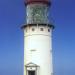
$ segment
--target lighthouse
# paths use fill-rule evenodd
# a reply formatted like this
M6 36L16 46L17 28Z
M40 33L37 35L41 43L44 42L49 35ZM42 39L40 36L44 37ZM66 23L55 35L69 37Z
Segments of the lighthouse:
M22 75L53 75L53 71L52 56L52 31L54 27L51 22L49 18L50 17L49 14L49 10L51 6L51 1L49 0L25 0L26 14L26 22L23 26L22 29L23 27L24 33L24 74Z

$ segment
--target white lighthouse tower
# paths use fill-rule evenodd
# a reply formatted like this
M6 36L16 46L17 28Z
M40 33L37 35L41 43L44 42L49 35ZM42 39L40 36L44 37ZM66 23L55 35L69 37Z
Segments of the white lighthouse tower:
M49 19L49 9L51 5L51 1L47 0L27 0L25 1L26 11L26 24L22 27L24 31L24 75L53 75L53 71L52 60L52 31L54 27L51 23Z

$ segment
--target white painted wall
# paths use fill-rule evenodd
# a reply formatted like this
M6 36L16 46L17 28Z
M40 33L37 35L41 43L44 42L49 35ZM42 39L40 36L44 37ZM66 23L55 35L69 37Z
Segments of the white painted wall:
M39 68L40 68L38 72L39 72L38 75L51 75L53 73L52 64L52 28L50 28L46 26L32 26L30 27L26 27L28 28L24 29L24 67L26 64L27 64L31 62L36 64L40 66ZM25 66L24 69L24 75L26 75L26 71ZM41 28L45 29L42 31L40 31L40 27ZM35 31L32 31L32 28L35 28ZM48 29L50 29L50 32L48 32Z

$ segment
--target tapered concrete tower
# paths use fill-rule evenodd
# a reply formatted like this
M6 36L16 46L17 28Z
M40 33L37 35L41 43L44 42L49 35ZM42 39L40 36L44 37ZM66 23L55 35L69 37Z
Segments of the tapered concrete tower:
M22 27L24 31L24 75L53 75L53 71L52 60L52 31L54 27L51 23L51 21L49 19L50 15L49 17L49 9L51 5L51 1L47 0L27 0L25 1L26 11L26 24Z

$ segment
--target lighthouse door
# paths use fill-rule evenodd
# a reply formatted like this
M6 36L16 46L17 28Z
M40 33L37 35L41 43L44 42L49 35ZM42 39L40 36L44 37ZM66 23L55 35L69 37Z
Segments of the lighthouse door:
M39 66L33 63L29 63L25 66L26 68L26 75L37 75Z
M28 71L28 75L35 75L35 71Z

